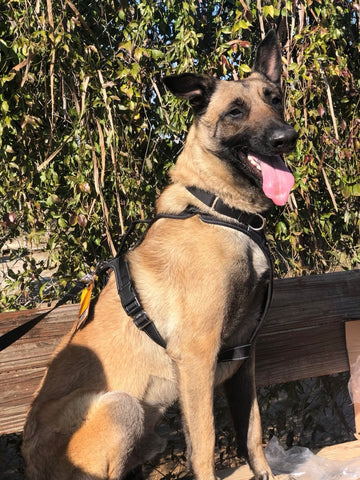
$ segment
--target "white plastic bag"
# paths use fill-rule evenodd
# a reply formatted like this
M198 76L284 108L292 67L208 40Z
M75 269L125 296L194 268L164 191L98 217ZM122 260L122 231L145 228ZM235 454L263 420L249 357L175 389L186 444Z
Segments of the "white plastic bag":
M265 454L271 468L275 475L284 474L290 474L291 478L303 480L360 480L360 457L345 462L340 460L330 460L314 455L308 448L302 447L293 447L285 451L275 436L270 441L265 449Z

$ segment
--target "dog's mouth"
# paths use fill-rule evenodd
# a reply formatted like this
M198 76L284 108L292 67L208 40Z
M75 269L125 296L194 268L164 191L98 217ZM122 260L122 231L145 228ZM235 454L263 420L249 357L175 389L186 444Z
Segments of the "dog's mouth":
M251 152L246 153L242 152L238 152L239 157L242 162L246 164L252 175L261 181L262 189L265 195L273 201L277 205L285 205L289 196L291 190L294 184L294 178L292 174L285 164L283 158L279 155L269 156Z

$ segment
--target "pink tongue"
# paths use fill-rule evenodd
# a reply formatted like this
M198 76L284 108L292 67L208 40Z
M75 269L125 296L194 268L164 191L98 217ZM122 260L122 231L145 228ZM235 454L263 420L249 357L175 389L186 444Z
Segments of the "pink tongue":
M251 155L260 163L263 179L263 183L262 187L265 195L273 201L277 205L284 205L287 200L294 183L294 178L289 170L280 156L264 157L257 155Z

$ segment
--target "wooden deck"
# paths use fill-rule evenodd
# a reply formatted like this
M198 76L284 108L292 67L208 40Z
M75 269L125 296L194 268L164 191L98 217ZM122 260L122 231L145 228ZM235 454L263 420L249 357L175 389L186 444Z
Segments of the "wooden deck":
M274 296L272 306L258 339L257 350L257 385L273 384L349 370L349 365L345 334L345 323L360 320L360 270L320 275L276 280L274 286ZM77 313L78 305L67 305L59 308L14 345L0 353L0 434L22 431L26 413L34 393L44 372L51 354L63 334L70 329ZM27 311L4 313L0 315L0 335L34 317L39 311Z

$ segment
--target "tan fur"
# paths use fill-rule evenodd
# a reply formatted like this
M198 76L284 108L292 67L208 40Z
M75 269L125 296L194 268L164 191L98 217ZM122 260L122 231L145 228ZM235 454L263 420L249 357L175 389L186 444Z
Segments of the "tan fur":
M217 355L222 345L232 346L246 342L260 313L264 291L260 280L267 273L268 265L260 248L244 234L229 228L204 223L197 215L186 220L160 219L150 229L141 245L127 254L133 280L144 308L167 343L165 351L134 326L132 319L122 310L113 274L97 300L90 319L84 328L65 337L55 354L31 408L25 425L23 451L27 466L27 475L30 480L118 479L164 448L164 440L157 436L154 429L165 408L179 398L184 420L184 426L192 468L198 480L215 480L214 462L213 392L215 385L235 375L243 387L227 384L229 399L234 397L233 412L243 408L249 424L245 433L250 462L257 479L270 479L271 473L261 448L261 429L254 382L254 365L252 357L239 371L241 361L217 364ZM219 196L229 205L250 212L261 212L272 203L246 178L234 175L228 164L214 154L214 130L219 118L235 98L246 97L251 112L247 122L261 124L261 119L276 115L261 98L261 91L267 83L261 75L255 73L246 80L246 87L240 82L219 82L205 113L198 118L190 129L185 147L171 173L172 184L162 193L157 203L158 212L179 213L191 204L210 211L184 188L193 184ZM235 330L228 317L230 289L242 298L235 312L239 326ZM235 404L240 396L246 397L243 406Z

